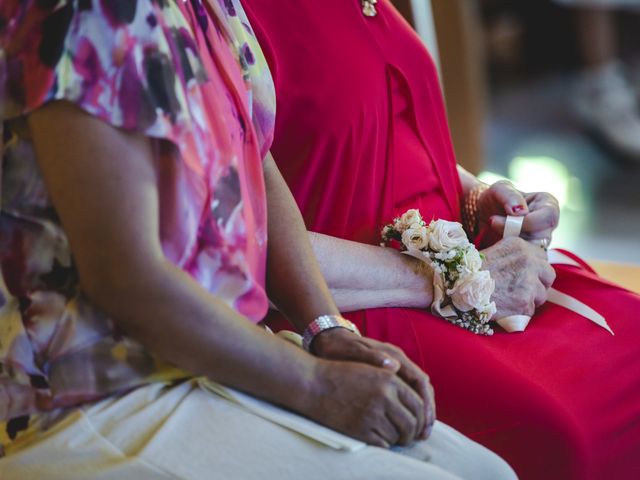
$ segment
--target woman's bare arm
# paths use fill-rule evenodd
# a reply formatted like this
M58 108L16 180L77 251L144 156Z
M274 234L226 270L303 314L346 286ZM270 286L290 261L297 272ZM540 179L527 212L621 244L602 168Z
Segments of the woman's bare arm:
M269 232L268 273L268 283L270 298L300 332L316 317L322 314L335 314L339 313L321 273L307 234L303 219L293 197L272 158L269 154L265 162L265 181L268 200ZM330 329L319 334L313 343L315 353L320 357L362 362L377 366L385 366L393 371L421 397L424 410L415 435L424 439L435 419L433 392L427 376L397 348L369 339L358 337L345 329ZM369 291L362 291L363 297L354 292L349 300L355 306L360 301L370 301L381 296ZM338 272L340 284L348 286L353 279L345 272ZM360 244L346 241L346 246L360 249ZM340 253L355 253L342 249ZM336 260L344 260L338 256Z
M295 325L297 330L302 332L309 323L320 315L329 314L340 314L320 271L316 258L310 244L302 216L289 189L281 175L271 155L269 153L264 163L265 184L268 200L268 227L269 233L267 286L270 299L283 314ZM303 278L306 281L296 281Z
M344 312L372 308L394 307L417 308L429 308L433 300L432 270L427 266L390 248L386 248L356 242L309 231L311 243L323 274L339 309ZM480 182L475 177L460 166L458 168L464 192L468 191Z
M385 248L337 238L318 233L310 232L311 243L323 274L341 311L350 311L368 308L392 307L427 308L432 304L433 293L431 268L391 248Z
M241 316L219 299L207 292L187 274L165 259L159 239L159 204L157 182L157 169L150 140L140 135L122 132L82 112L68 103L55 102L30 115L29 122L43 176L52 199L69 239L83 289L91 300L110 314L125 331L165 359L195 374L202 375L282 404L291 390L306 391L313 376L314 361L310 356L268 334Z
M104 309L124 331L161 357L188 371L239 389L299 412L340 431L379 446L412 441L426 424L423 399L394 372L360 363L330 361L317 358L257 327L205 290L188 275L165 258L159 239L159 200L157 166L150 139L116 129L86 114L68 102L52 102L30 115L29 124L43 177L69 240L83 290L96 305ZM311 278L290 278L291 283L312 283L304 289L310 292L322 290L321 286L312 284L321 276L315 275ZM326 294L309 309L308 315L331 307ZM305 312L303 307L291 307L293 311Z
M433 296L431 269L423 264L418 271L417 260L402 255L393 249L364 244L310 232L311 242L323 273L339 308L344 311L384 307L399 307L428 308L431 304ZM500 316L517 313L532 314L534 306L543 303L546 297L545 292L549 287L554 273L544 258L539 258L539 252L531 249L523 242L500 242L483 252L488 256L484 266L490 270L497 286L494 296ZM510 205L526 204L523 196L508 182L497 182L483 196L484 210L503 212ZM528 228L546 233L557 225L557 205L550 200L547 195L533 193L542 199L536 201L541 207L525 217L524 223ZM462 168L458 167L462 185L465 192L480 184L476 177ZM500 219L495 217L496 230L500 231ZM518 296L510 293L518 283Z

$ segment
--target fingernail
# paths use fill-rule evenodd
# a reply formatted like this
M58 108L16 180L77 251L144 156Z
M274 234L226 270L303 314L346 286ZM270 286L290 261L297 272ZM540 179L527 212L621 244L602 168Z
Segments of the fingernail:
M524 211L525 210L524 206L523 206L519 204L517 205L512 206L512 209L513 213L520 213Z
M383 368L396 369L399 367L399 363L394 359L388 357L383 360L382 365Z

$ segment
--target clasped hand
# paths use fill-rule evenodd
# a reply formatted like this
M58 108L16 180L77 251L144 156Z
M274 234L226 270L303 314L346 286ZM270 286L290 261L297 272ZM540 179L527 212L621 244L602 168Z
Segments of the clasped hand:
M435 411L434 392L427 375L397 347L368 338L360 337L345 329L338 328L321 332L313 342L314 353L324 361L319 362L321 384L316 407L322 414L323 422L332 428L362 440L369 444L386 448L392 445L406 445L415 440L428 438L435 421Z

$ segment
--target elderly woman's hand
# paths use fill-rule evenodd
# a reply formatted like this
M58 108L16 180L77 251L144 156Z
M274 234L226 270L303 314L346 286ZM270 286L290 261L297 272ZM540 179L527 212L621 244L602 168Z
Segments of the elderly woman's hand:
M535 309L544 303L547 298L547 292L555 278L555 272L547 260L545 251L538 246L516 237L509 237L501 240L492 246L482 251L485 256L483 268L489 270L496 286L492 299L496 302L497 310L495 319L511 315L533 315Z
M419 395L397 375L389 369L371 366L360 362L344 361L332 361L318 359L314 377L310 387L301 400L305 407L304 413L311 418L331 428L363 441L371 445L387 448L393 445L408 445L419 437L425 426L425 407Z
M478 202L478 226L480 231L488 225L498 236L502 236L507 215L516 216L525 216L521 236L527 240L547 239L550 241L554 230L558 226L560 210L557 200L550 194L545 192L525 193L519 192L509 181L498 181L480 195Z
M425 410L424 414L425 422L418 434L418 438L426 439L430 433L436 418L434 392L428 375L409 359L402 350L393 345L357 335L343 328L337 328L324 331L317 336L312 344L314 353L319 357L332 360L359 362L382 368L394 373L415 391L422 401Z

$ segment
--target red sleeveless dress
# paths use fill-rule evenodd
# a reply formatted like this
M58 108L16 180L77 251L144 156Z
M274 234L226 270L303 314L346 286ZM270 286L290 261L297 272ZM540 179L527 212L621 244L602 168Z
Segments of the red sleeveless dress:
M458 219L461 190L436 71L422 43L387 0L379 0L378 17L363 17L359 0L324 0L320 2L293 0L242 0L271 67L277 94L276 131L272 152L301 209L309 230L377 245L381 226L395 215L416 206L426 218ZM587 268L558 266L556 288L575 297L602 313L616 333L615 337L580 316L550 303L540 308L524 334L499 333L483 338L451 325L424 310L396 308L366 310L347 314L368 336L396 344L429 373L436 391L439 418L503 456L523 479L640 479L640 326L640 297L604 281Z

